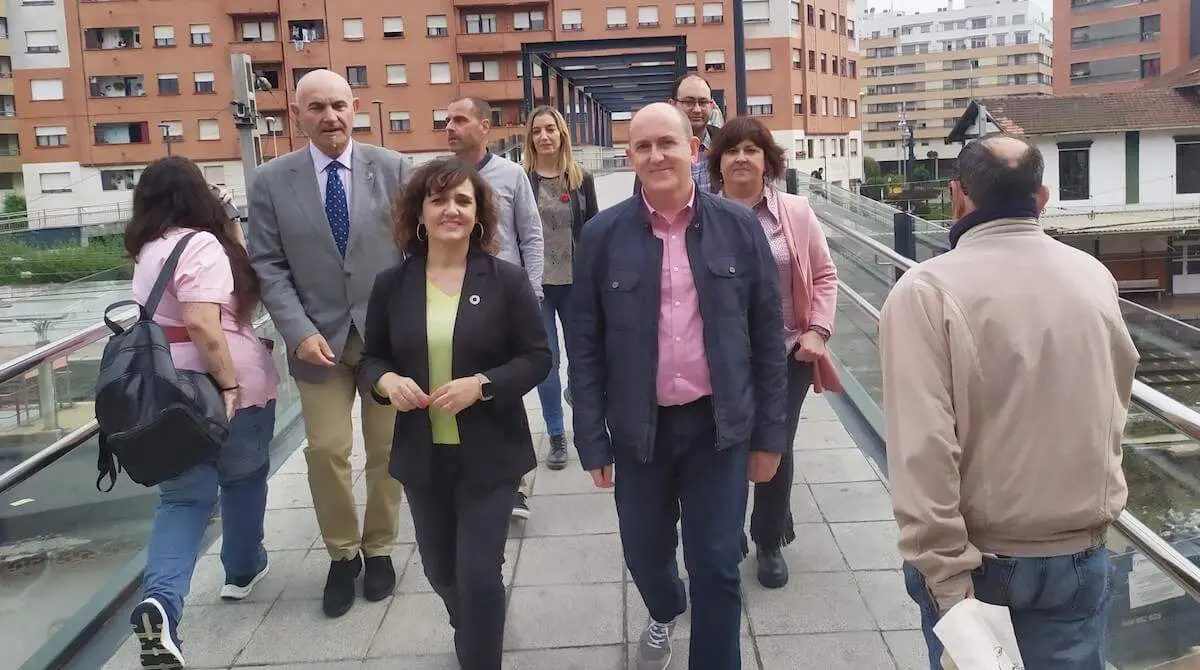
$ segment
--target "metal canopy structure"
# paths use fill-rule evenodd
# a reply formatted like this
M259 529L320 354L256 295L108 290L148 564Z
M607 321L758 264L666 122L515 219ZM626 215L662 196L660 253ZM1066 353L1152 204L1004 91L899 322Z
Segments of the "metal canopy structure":
M539 104L554 105L567 119L576 143L612 146L611 124L613 112L632 112L650 103L668 100L673 94L675 82L687 73L686 38L682 36L655 37L526 43L522 45L522 72L533 73L538 65L543 72L540 95L535 93L533 77L524 77L524 104L526 113Z

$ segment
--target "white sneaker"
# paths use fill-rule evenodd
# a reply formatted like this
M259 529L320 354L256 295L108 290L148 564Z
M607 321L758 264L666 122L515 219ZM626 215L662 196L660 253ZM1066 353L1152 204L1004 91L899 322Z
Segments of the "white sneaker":
M144 670L181 670L186 666L175 637L172 625L161 603L154 598L147 598L137 605L131 614L130 622L140 645L140 657L141 665Z
M226 576L226 582L222 587L220 591L220 597L224 600L231 600L236 601L245 599L249 596L254 586L268 574L269 570L269 558L264 564L262 569L256 574L251 577L238 577Z
M635 670L664 670L669 666L672 656L671 639L675 626L675 622L660 623L650 618L639 640L635 665Z

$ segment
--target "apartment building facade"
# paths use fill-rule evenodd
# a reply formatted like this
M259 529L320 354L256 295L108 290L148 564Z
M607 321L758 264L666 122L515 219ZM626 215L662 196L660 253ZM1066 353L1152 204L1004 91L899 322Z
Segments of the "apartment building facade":
M16 114L16 104L9 30L8 10L6 3L0 2L0 200L9 193L22 191L22 174Z
M676 0L521 0L427 0L418 4L367 0L69 0L7 0L20 34L14 36L14 83L25 187L33 210L125 203L143 165L172 151L199 161L210 179L240 192L243 185L236 129L229 111L232 97L231 53L247 53L271 90L256 93L264 160L307 144L288 112L298 78L312 69L328 67L346 76L361 102L353 127L357 137L421 157L444 153L445 108L452 99L470 94L493 102L497 138L523 130L521 43L685 34L688 40L688 68L707 76L729 112L733 111L733 36L731 0L680 2ZM763 118L798 162L830 161L829 170L846 180L859 178L854 2L850 0L753 0L745 1L750 112ZM627 122L615 122L614 142L625 142Z
M1063 94L1084 93L1100 93L1130 90L1150 84L1161 75L1183 65L1200 54L1200 0L1055 0L1055 92Z
M867 155L879 162L884 171L898 171L907 153L905 138L910 133L918 165L930 165L930 172L944 176L962 146L944 141L972 98L1052 93L1053 64L1050 23L1038 3L1027 0L967 0L965 8L918 13L868 11L860 22L865 75L863 83L863 133Z

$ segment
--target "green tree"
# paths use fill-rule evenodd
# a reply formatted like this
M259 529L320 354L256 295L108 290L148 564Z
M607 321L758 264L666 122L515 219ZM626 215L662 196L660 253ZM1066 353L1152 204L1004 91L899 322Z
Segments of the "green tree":
M864 181L869 182L879 178L881 176L882 172L877 161L870 157L864 157L863 161L864 177Z
M27 203L24 196L14 193L9 193L4 199L4 213L12 214L25 212L27 207Z
M923 165L919 165L913 169L913 182L923 182L932 180L932 176L928 168Z

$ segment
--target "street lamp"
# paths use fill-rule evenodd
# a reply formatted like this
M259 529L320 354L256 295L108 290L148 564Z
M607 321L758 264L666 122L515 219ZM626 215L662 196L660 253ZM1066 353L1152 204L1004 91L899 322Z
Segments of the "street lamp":
M170 134L170 125L166 123L161 123L157 126L161 129L163 141L166 146L167 155L169 158L172 154Z
M385 146L385 138L383 124L383 101L377 99L372 101L372 104L376 106L378 123L379 125L379 131L380 147Z

